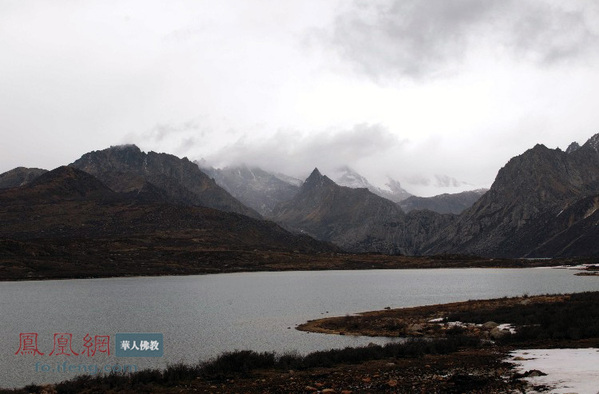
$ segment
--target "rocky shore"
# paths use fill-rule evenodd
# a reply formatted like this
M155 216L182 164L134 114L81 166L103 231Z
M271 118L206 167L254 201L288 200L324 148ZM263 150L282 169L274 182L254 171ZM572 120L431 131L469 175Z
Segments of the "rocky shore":
M509 321L488 321L479 323L458 321L452 320L451 317L466 312L512 308L523 306L531 307L570 300L570 295L541 295L543 296L519 297L485 300L478 300L408 308L391 309L362 313L340 317L332 317L309 321L297 327L297 330L331 334L370 336L443 338L453 335L462 335L489 340L494 340L502 338L508 334L513 333L515 329Z

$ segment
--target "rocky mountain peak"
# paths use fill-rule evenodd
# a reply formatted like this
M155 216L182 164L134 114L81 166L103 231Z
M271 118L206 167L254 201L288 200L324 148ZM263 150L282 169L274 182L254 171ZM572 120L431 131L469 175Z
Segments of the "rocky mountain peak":
M308 181L311 178L321 178L323 176L316 166L310 175L307 179Z
M337 169L332 178L337 185L344 186L356 189L364 188L381 197L385 198L394 202L398 202L407 198L412 195L402 188L399 182L389 177L389 183L385 184L386 188L381 188L370 183L368 179L346 165Z
M591 149L599 153L599 133L591 137L583 146Z
M152 152L144 153L136 145L112 146L102 151L94 151L86 154L70 165L97 177L112 189L118 192L129 192L137 190L147 182L155 187L164 191L169 198L169 202L213 208L229 212L240 213L251 217L260 218L259 214L253 210L246 207L218 185L195 165L186 158L182 159L170 154Z
M140 148L137 145L133 144L124 144L120 145L116 145L112 146L107 150L124 152L135 153L140 153L142 152Z
M77 167L87 172L93 173L99 171L113 170L124 171L128 171L136 169L142 166L144 160L146 155L140 148L135 145L118 145L99 151L94 151L84 154L81 158L76 161Z
M404 228L405 215L399 206L393 202L377 195L364 188L355 189L348 187L340 186L315 168L293 199L279 204L273 212L273 219L284 227L292 231L304 233L325 241L331 242L349 251L371 251L395 254L403 250L403 246L396 245L396 241Z
M302 190L311 189L324 186L325 185L335 185L335 183L326 176L322 175L322 173L317 169L319 168L315 168L310 175L304 182L302 186Z
M511 159L499 172L489 192L485 194L470 208L463 212L455 222L436 236L441 242L432 249L426 250L426 253L455 250L453 245L460 245L460 252L483 255L514 256L525 256L542 241L552 243L551 239L573 223L575 219L565 221L562 227L553 224L562 211L567 211L576 201L599 193L599 152L595 147L599 148L599 136L595 136L577 150L574 144L569 154L557 149L550 149L540 144L518 156Z
M348 166L344 166L337 169L338 174L334 179L338 185L345 186L353 188L372 188L372 186L367 179L358 173Z
M576 142L572 142L568 147L565 152L569 154L576 151L581 148L580 144L579 144Z

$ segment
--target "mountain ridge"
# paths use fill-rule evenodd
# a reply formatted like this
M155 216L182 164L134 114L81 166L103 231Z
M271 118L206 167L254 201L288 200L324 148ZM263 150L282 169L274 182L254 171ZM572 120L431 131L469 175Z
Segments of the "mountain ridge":
M142 152L136 145L124 145L86 153L70 165L89 173L95 176L115 191L124 192L140 191L148 183L164 192L173 203L201 206L218 209L223 211L240 213L255 218L261 218L260 214L244 205L219 186L193 163L186 158L181 159L173 155L164 153Z
M433 237L423 248L424 253L455 252L508 257L520 257L528 254L534 245L523 245L519 233L525 227L543 227L535 222L546 215L555 217L559 212L577 201L599 192L599 155L592 142L599 140L599 134L592 137L580 148L567 153L557 149L550 149L540 144L513 158L500 170L491 188L473 206L462 213L455 222Z
M281 179L281 177L256 167L250 167L246 165L242 165L235 167L226 167L222 169L218 169L204 165L199 162L195 162L200 168L204 172L215 180L218 185L222 187L232 195L247 206L255 210L263 216L269 218L275 206L280 202L291 199L299 190L299 186L290 182L290 179Z
M573 143L564 151L539 144L512 158L500 169L490 189L477 199L475 195L461 213L440 213L424 209L407 209L407 213L397 204L372 192L369 188L352 188L338 184L315 168L298 188L259 168L239 167L215 173L225 174L238 183L238 190L252 191L260 204L259 196L271 191L268 209L262 206L268 217L287 230L335 244L350 252L368 252L411 255L466 254L494 257L567 257L599 253L593 245L599 223L599 133L582 144ZM259 213L245 206L199 168L197 163L168 154L142 151L135 145L127 145L86 153L68 167L60 167L49 172L38 169L18 168L0 175L12 188L0 188L0 200L5 206L3 213L15 228L29 225L6 211L7 207L17 207L24 216L25 204L45 201L65 209L71 203L84 217L83 206L114 204L160 204L171 207L173 218L188 208L204 207L263 220ZM357 182L353 186L368 185L367 180L355 172L350 177ZM459 199L460 195L440 195L437 199ZM430 204L435 199L420 199L421 204ZM10 197L20 194L21 201ZM61 232L70 227L63 223ZM418 198L412 196L404 205ZM71 228L70 233L77 234L77 229ZM181 217L181 223L191 223ZM50 213L43 211L49 221Z
M143 237L158 239L192 239L195 247L232 249L239 247L247 249L266 249L290 251L294 248L316 252L337 251L338 249L307 237L293 235L274 223L233 212L225 212L211 208L173 204L166 200L150 200L137 194L113 191L93 175L71 166L62 166L44 174L29 184L21 187L0 190L0 220L4 225L0 230L0 238L25 240L48 239L119 239Z

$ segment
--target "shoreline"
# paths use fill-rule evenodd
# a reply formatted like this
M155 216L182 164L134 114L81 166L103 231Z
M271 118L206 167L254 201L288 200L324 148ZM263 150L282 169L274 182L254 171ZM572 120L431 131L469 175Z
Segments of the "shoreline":
M484 309L496 309L510 307L516 308L521 305L534 306L559 302L567 302L572 295L566 294L557 295L546 295L507 297L496 299L473 300L449 303L362 312L344 316L336 316L310 320L295 327L300 331L339 335L368 336L376 337L435 338L445 338L452 334L451 330L459 330L461 334L482 339L490 339L501 336L502 332L495 332L491 335L494 329L509 332L509 327L503 326L511 322L493 322L475 323L448 321L448 316L470 311Z
M370 267L358 268L345 268L341 267L302 269L290 268L281 269L234 270L227 271L205 272L181 274L172 273L162 274L159 273L155 274L141 275L137 274L96 276L69 276L45 277L33 278L29 277L17 278L0 278L0 283L25 282L75 280L106 279L148 278L171 277L201 276L206 275L220 275L250 273L267 273L290 272L348 271L366 271L373 270L377 271L392 270L430 270L453 269L491 269L495 270L504 269L562 269L579 270L582 272L573 274L576 276L599 276L599 273L589 272L585 272L583 268L579 268L558 266L492 266L469 266L451 265L453 266L435 267L394 267L374 268Z
M19 254L7 256L0 251L0 281L27 281L135 277L180 276L250 272L321 271L341 270L432 269L490 268L494 269L511 268L570 268L599 263L599 258L574 258L545 260L484 258L469 256L392 256L376 254L328 253L317 254L252 250L197 250L180 254L177 250L150 253L139 255L135 252L131 252L134 256L120 255L116 259L114 255L102 253L79 256L62 255L52 253L33 256L24 256Z

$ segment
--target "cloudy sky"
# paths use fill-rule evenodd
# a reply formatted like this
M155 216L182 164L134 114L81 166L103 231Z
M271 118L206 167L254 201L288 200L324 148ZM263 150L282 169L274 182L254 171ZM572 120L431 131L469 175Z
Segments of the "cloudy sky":
M303 178L317 165L324 174L347 164L380 186L394 177L411 193L426 195L490 186L498 170L510 159L539 143L564 150L573 140L583 143L599 130L599 3L586 0L423 0L351 1L323 0L69 1L0 0L0 173L18 166L51 168L74 161L85 152L133 142L146 151L167 152L194 160L203 158L219 167L243 162Z

